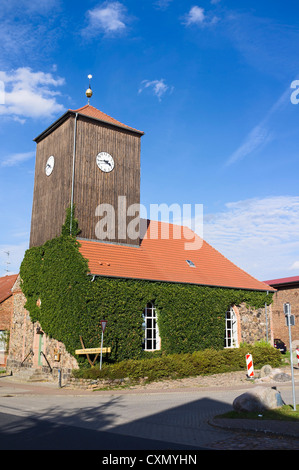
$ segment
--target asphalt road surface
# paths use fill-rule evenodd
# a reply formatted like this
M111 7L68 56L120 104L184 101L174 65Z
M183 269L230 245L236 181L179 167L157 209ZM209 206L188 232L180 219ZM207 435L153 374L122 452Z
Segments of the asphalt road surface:
M108 451L155 450L191 452L210 448L210 444L227 439L233 439L234 435L231 431L213 427L209 423L211 418L231 409L234 398L245 390L195 390L147 393L123 393L116 391L107 393L97 392L81 395L79 391L67 395L60 391L50 393L36 394L31 390L26 390L26 383L18 392L9 393L9 387L5 388L3 378L0 382L0 450L97 450ZM291 386L283 386L282 396L286 402L292 403Z
M224 437L227 433L209 428L207 421L209 417L230 409L231 394L222 397L222 401L219 400L220 394L210 397L211 393L187 392L120 394L111 392L111 394L96 393L83 396L77 395L68 396L54 395L8 394L0 397L0 449L110 449L120 450L137 449L177 449L195 450L207 448L209 441Z
M142 438L134 436L129 436L108 432L94 430L65 424L55 423L51 421L20 417L10 414L0 413L0 421L1 425L0 438L0 449L3 450L127 450L185 450L189 451L200 450L190 446Z

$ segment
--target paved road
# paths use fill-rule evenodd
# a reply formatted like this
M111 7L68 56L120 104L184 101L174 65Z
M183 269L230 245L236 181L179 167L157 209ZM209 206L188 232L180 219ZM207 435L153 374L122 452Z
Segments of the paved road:
M75 392L71 395L56 389L48 393L37 394L25 384L13 389L11 383L0 379L0 424L1 422L0 448L26 447L30 444L31 448L61 448L61 446L86 448L88 442L88 447L111 449L158 448L183 448L193 449L206 448L211 440L226 438L227 433L207 425L208 418L228 410L234 396L238 393L200 392L196 391L159 393L129 393L114 392L106 393L96 392L80 395L80 392ZM92 439L82 439L83 429L86 436L94 434Z
M195 390L148 393L95 392L83 393L76 391L68 392L54 388L16 384L2 378L0 382L0 449L93 449L126 450L135 449L194 450L207 449L213 446L216 442L234 438L234 433L224 429L215 428L209 424L211 418L232 408L232 401L243 391L226 389L219 390ZM292 403L291 386L282 386L284 401ZM297 395L299 399L299 389Z
M1 425L0 438L0 450L113 450L169 450L184 450L188 451L201 450L193 447L174 443L123 435L110 432L105 432L78 426L74 426L67 424L56 423L51 420L38 419L18 416L11 414L0 413L0 421Z

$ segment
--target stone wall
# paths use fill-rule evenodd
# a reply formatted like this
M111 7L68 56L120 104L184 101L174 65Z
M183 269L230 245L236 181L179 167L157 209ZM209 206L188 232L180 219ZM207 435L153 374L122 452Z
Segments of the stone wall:
M32 323L29 313L24 307L26 299L20 288L20 279L18 278L12 290L13 294L13 312L9 345L9 351L7 361L7 369L14 371L18 370L22 367L31 368L38 368L46 372L51 373L54 377L58 377L58 371L60 371L64 378L70 375L71 370L78 368L78 364L75 358L67 352L64 345L56 340L44 334L38 322Z
M20 288L20 280L18 278L12 290L13 294L13 314L10 334L9 355L9 359L12 358L16 361L21 363L32 348L34 329L28 313L24 306L26 300Z
M253 344L258 341L265 340L266 342L267 336L267 329L268 331L268 341L273 346L273 331L272 310L271 305L267 307L267 322L266 319L266 315L265 308L254 309L246 306L247 305L243 304L238 307L240 326L240 342L243 343Z

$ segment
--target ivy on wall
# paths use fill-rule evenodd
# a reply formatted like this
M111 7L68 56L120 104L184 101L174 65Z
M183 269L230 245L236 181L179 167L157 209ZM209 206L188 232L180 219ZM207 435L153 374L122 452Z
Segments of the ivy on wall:
M265 303L269 304L273 295L262 292L193 285L100 277L93 278L89 273L88 262L79 251L79 243L74 236L69 235L69 211L66 222L63 227L61 236L46 242L43 246L33 247L26 251L20 270L23 292L27 300L25 307L29 312L32 322L38 321L46 334L64 343L69 353L80 359L75 353L76 349L81 348L80 336L82 336L85 347L99 347L101 336L100 320L108 320L104 336L104 346L110 346L112 350L110 359L119 361L125 359L142 357L143 323L142 314L147 302L154 302L158 315L158 323L161 340L162 353L186 353L209 348L222 349L224 345L225 313L231 304L239 305L244 302L254 308L264 307ZM72 227L72 234L78 234L77 227ZM73 223L78 223L74 218Z

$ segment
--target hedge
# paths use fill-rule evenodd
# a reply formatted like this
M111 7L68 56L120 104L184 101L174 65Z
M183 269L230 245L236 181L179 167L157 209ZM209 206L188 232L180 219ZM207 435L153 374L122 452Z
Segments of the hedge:
M153 358L138 360L127 360L119 362L115 364L104 364L101 370L96 366L88 369L74 370L73 374L75 378L96 379L114 379L129 378L133 380L137 380L141 378L145 378L149 381L159 380L169 378L173 379L243 370L246 372L246 364L245 355L248 353L252 354L255 369L259 369L264 365L268 364L275 368L281 365L281 354L275 347L259 345L252 346L248 345L244 345L239 348L229 349L225 349L221 351L210 349L184 354L175 354Z

